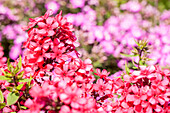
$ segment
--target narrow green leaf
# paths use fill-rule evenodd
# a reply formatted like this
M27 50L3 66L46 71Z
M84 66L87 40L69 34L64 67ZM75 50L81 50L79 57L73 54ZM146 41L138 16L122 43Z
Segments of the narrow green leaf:
M18 64L19 70L21 69L22 65L22 60L21 56L19 56L19 60Z
M21 84L17 86L17 90L20 90L22 88L24 84Z
M138 67L134 67L136 66L132 67L134 69L138 69Z
M16 74L20 71L18 65L17 65L14 70L14 74Z
M131 55L120 53L122 55L128 57L135 57L139 55Z
M30 80L28 83L27 81L28 88L31 84L31 82ZM33 80L32 75L30 75L30 79L32 80L32 78Z
M0 80L10 80L10 78L4 76L0 76Z
M2 68L1 70L5 75L6 73Z
M24 72L25 71L21 71L17 76L18 79L22 79Z
M134 40L138 47L139 46L141 45L135 40Z
M27 109L28 108L24 106L20 106L22 110L23 109Z
M8 79L7 82L11 83L15 82L11 79Z
M8 58L7 64L8 70L11 72L13 72L14 68L11 64Z
M8 72L6 72L5 76L8 77L12 77L12 74Z
M19 93L15 93L11 92L8 94L7 101L7 105L10 105L8 106L15 104L19 98Z
M0 103L3 103L4 101L4 97L2 91L0 89Z
M125 62L125 69L127 74L131 73L130 72L129 68L128 67L127 62Z
M133 48L132 53L136 54L138 54L138 50L134 47L131 48ZM139 55L137 55L137 56L138 56Z
M2 109L7 105L5 103L0 103L0 109Z
M33 79L32 78L30 79L23 79L17 80L20 82L29 82Z
M11 92L12 92L14 88L12 87L6 87L7 90Z

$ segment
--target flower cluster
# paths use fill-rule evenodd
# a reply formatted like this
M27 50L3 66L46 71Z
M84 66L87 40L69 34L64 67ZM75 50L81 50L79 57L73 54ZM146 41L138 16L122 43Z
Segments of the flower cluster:
M102 112L123 113L127 112L130 113L160 113L166 113L170 112L169 110L170 106L169 107L170 97L170 75L169 77L170 71L168 70L161 70L159 66L151 66L147 67L139 67L142 69L138 71L134 71L128 75L126 74L122 75L122 78L118 77L111 78L109 77L105 77L109 74L104 72L100 73L100 72L97 73L101 78L97 80L96 84L94 84L93 89L95 90L95 94L97 101L97 103L101 103L98 109L98 111Z
M73 30L71 23L67 22L66 18L61 17L61 12L57 15L54 17L48 17L52 14L52 10L48 10L48 12L43 16L33 19L29 22L28 26L24 27L25 30L28 30L28 38L24 45L27 49L24 53L24 56L25 66L31 69L33 69L33 73L34 71L40 76L44 76L44 71L50 70L52 70L48 72L52 72L52 71L57 64L55 63L60 63L70 59L68 53L73 52L77 54L78 55L77 51L75 50L75 46L77 46L76 38L72 32Z
M131 49L136 45L134 40L138 40L147 39L150 45L152 45L152 49L149 51L156 51L151 53L149 57L153 60L148 64L154 64L158 63L162 66L166 66L169 65L168 60L170 52L168 48L170 44L166 41L169 36L169 20L168 11L165 10L162 14L156 7L151 5L145 1L140 2L138 1L129 1L120 5L120 8L117 2L111 2L113 3L108 2L109 5L106 7L112 7L112 11L107 11L105 7L101 7L100 12L91 8L90 6L84 6L81 11L75 14L67 14L66 16L71 23L72 21L74 25L80 27L80 33L76 33L81 36L80 37L84 45L85 40L87 44L91 44L94 51L91 52L91 54L95 54L95 52L98 56L101 52L108 56L111 55L118 59L123 59L118 61L118 67L124 68L124 57L119 53L124 53L129 54ZM109 16L105 19L101 18L97 15L101 15L105 17L108 12ZM82 54L90 56L95 56L93 55L89 55L81 50ZM98 50L94 48L99 48ZM97 51L100 49L100 52ZM152 17L156 16L156 18ZM156 39L156 44L155 42ZM160 54L157 53L162 53Z
M8 65L3 66L2 76L0 77L1 85L2 92L1 97L5 96L5 101L3 98L2 104L3 102L2 111L5 112L10 112L14 111L21 112L30 112L49 111L53 112L60 111L61 113L70 112L85 112L83 111L91 112L96 111L96 107L95 100L90 96L85 93L88 86L92 84L94 80L94 76L90 73L92 70L91 60L86 58L85 62L78 58L78 54L75 48L78 44L74 35L72 32L73 30L71 23L67 22L66 18L63 18L60 13L54 17L49 17L53 14L52 10L48 10L44 16L38 17L34 19L30 19L28 26L23 27L24 30L28 30L28 38L24 45L25 49L22 63L21 59L12 64L11 65L8 61ZM17 100L9 100L12 95ZM26 110L20 107L25 105ZM22 82L29 82L29 83L22 84ZM18 100L18 105L14 103ZM5 105L4 101L8 104ZM7 81L11 79L13 81ZM9 106L12 106L11 110Z
M20 25L18 24L17 23L18 17L12 14L12 11L8 8L4 6L1 3L0 6L0 24L2 24L2 25L0 29L1 30L0 33L0 41L2 41L2 46L3 44L5 48L3 49L7 49L4 51L9 51L9 57L14 60L17 59L20 54L22 54L22 50L21 47L23 42L26 41L26 32L25 32L22 30ZM8 53L5 53L6 56L8 56Z
M94 68L98 67L102 68L102 65L109 67L108 70L113 70L110 68L118 68L124 69L124 62L130 60L129 58L125 59L126 58L119 53L124 53L129 54L131 49L135 44L134 40L140 40L147 39L152 46L151 53L148 58L154 59L147 64L155 64L159 63L161 67L169 65L169 58L170 54L169 49L168 36L169 38L169 25L170 21L169 10L166 4L169 4L169 1L165 1L131 0L117 1L119 0L109 0L105 1L101 0L60 0L23 0L25 1L16 0L15 2L11 2L11 0L1 0L1 4L0 17L2 27L0 29L0 39L2 44L5 48L5 56L14 59L18 58L19 54L22 54L23 49L21 49L22 42L26 40L25 32L21 31L18 24L26 24L30 17L36 17L44 14L46 9L52 9L55 15L59 10L59 9L63 10L63 14L67 17L69 22L73 23L76 27L77 31L75 33L76 36L80 37L79 40L81 47L76 49L80 54L82 59L90 58L93 62ZM105 60L110 60L110 58L115 65L114 67L111 62Z
M139 71L135 71L130 75L132 76L126 75L123 76L124 82L117 87L119 87L116 91L117 94L121 95L121 96L116 103L115 101L114 110L116 112L137 112L135 113L142 112L146 112L150 113L157 112L168 113L169 111L170 91L169 80L170 82L169 70L165 70L163 71L158 67L160 66L151 66L147 67L141 67L141 70Z
M140 67L140 71L134 71L127 74L121 75L118 77L109 77L110 72L103 70L97 69L95 74L99 79L95 80L94 74L92 76L93 68L90 58L83 61L79 58L79 54L75 49L78 45L76 38L73 32L72 24L67 21L67 19L62 17L61 12L54 17L51 17L52 13L52 10L48 10L44 16L38 17L30 20L28 26L24 26L23 29L28 31L28 38L24 45L25 49L23 59L21 57L14 62L10 63L9 61L1 67L0 74L0 112L8 112L31 113L47 112L54 113L58 112L61 113L105 113L109 112L114 113L123 113L127 112L132 113L138 113L142 112L155 113L161 112L168 113L170 98L170 70L161 70L158 66Z

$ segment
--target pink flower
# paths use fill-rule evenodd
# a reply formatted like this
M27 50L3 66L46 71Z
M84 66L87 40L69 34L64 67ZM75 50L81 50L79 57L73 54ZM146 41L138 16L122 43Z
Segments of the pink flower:
M69 69L69 65L68 64L64 64L62 68L62 69L59 67L55 67L55 69L54 70L57 75L62 76L73 76L75 72L74 70Z
M85 0L70 0L70 2L73 6L73 8L79 8L77 7L82 8L84 6L85 2Z
M55 14L56 14L60 7L60 5L55 1L49 1L51 2L47 2L45 5L45 7L47 10L52 9L54 13Z
M105 94L109 94L111 91L112 86L108 83L103 83L105 82L101 79L98 79L96 83L93 87L95 91L97 91L100 96L103 96Z
M101 73L101 70L97 68L97 70L96 68L97 73L93 73L96 75L100 77L101 78L105 78L111 73L106 71L108 70L103 69Z

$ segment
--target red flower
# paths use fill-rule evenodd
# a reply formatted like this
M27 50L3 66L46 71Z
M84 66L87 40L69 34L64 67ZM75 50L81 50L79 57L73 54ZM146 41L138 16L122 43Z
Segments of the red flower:
M96 83L93 87L95 91L97 91L100 96L103 96L105 94L110 94L112 86L108 83L103 83L105 82L101 79L98 79Z
M102 71L102 73L100 69L96 69L97 73L93 73L96 75L100 77L101 78L105 78L111 73L106 71L108 70L103 69Z

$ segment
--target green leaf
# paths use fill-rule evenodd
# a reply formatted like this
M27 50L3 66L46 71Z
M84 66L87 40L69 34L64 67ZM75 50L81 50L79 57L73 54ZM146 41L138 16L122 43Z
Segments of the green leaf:
M2 68L1 70L5 75L6 73Z
M24 72L25 71L21 71L17 76L18 79L22 79Z
M0 76L0 80L10 80L10 78L4 76Z
M0 103L0 109L2 109L7 105L5 103Z
M20 71L17 65L14 70L14 73L15 75Z
M122 97L120 96L122 95L118 95L118 98Z
M120 53L122 55L128 57L135 57L139 55L131 55Z
M23 79L17 80L20 82L29 82L33 79L31 78L29 79Z
M11 76L12 78L12 74L8 72L6 72L5 76L10 78Z
M139 46L141 45L135 40L134 40L138 47Z
M130 72L129 68L128 67L127 62L125 62L125 70L128 75Z
M7 105L10 105L8 106L15 104L19 98L19 93L15 93L11 92L8 94L7 101Z
M15 82L11 79L8 79L7 82L11 83Z
M22 65L22 59L20 55L18 65L19 69L21 69Z
M132 85L133 85L133 83L129 83Z
M12 92L14 88L12 87L6 87L7 90L11 92Z
M19 60L19 61L15 69L15 74L19 72L21 70L22 64L22 59L20 55Z
M4 101L4 97L2 91L0 89L0 103L3 103Z
M30 81L28 82L27 83L28 87L31 86L31 81ZM33 79L32 76L33 75L30 75L30 79Z
M27 109L28 108L24 106L20 106L22 110L23 109Z
M8 58L7 64L8 70L11 72L13 72L14 68L11 64Z
M119 99L121 96L120 94L114 93L114 94L118 96Z
M22 88L24 84L21 84L17 86L17 90L20 90Z
M138 69L138 67L134 67L136 66L132 67L134 69Z
M139 62L139 65L143 65L143 61L141 59Z

